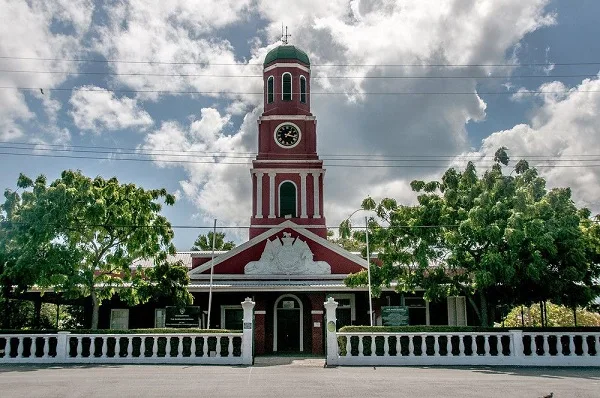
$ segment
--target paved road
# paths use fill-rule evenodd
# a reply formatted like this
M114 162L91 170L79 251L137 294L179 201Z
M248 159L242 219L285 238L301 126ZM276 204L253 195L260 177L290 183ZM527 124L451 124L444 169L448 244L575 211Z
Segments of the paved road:
M254 367L217 366L119 365L85 366L10 366L0 367L0 398L19 397L271 397L416 397L420 398L433 397L525 397L529 398L542 397L553 391L555 398L600 397L600 369L504 368L351 367L323 368L323 359L258 358Z

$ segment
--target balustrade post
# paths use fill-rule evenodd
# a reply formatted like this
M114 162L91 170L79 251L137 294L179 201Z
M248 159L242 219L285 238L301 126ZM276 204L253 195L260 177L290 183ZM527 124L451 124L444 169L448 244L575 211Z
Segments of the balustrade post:
M465 336L461 334L460 336L459 334L459 356L464 356L466 355L465 352L464 338Z
M359 335L358 336L359 341L358 346L358 352L359 350L358 356L362 357L363 355L364 357L364 348L363 337L365 336Z
M385 335L384 336L384 356L389 356L389 336Z
M178 336L178 343L177 354L177 358L182 358L183 356L183 336Z
M396 356L402 356L401 351L401 337L402 336L398 335L396 337Z
M576 356L574 338L575 340L575 335L568 335L569 341L569 356Z
M216 357L221 357L221 348L222 350L221 341L221 336L219 335L217 335L216 339Z
M350 336L346 336L346 356L351 356L351 340Z
M241 354L243 358L241 363L248 365L252 365L253 361L253 329L254 325L253 320L253 312L255 304L248 296L243 303L242 301L243 315L243 334L242 341ZM233 355L231 351L230 355Z
M106 358L107 357L108 347L108 338L105 336L100 336L101 342L101 356L102 358Z
M158 341L159 337L155 335L155 336L152 337L153 340L152 351L151 357L153 358L158 357Z
M57 336L56 357L55 358L57 362L65 362L68 358L68 338L71 332L57 332Z
M502 336L502 335L499 334L495 337L497 337L497 344L496 342L497 348L497 356L503 356Z
M133 356L133 337L128 337L127 340L128 343L127 348L127 356L128 358L132 358Z
M30 351L30 358L37 358L37 336L32 336L31 339L32 341Z
M511 343L509 346L510 348L510 356L519 357L524 356L523 335L523 330L509 330Z
M375 340L375 336L374 333L371 337L371 352L370 356L375 357L376 355L376 347Z
M452 351L452 343L451 338L452 340L452 335L447 335L446 338L447 336L446 348L447 354L446 354L448 357L453 356Z
M228 357L233 357L233 336L230 335L228 338L229 343L228 344Z
M191 358L195 358L196 356L196 336L192 336L191 338L190 355ZM242 356L243 354L243 346L242 348ZM242 343L243 345L243 342Z
M42 357L45 359L49 358L49 354L50 338L49 336L45 336L44 338L43 336L43 353Z
M486 334L482 337L484 337L484 356L489 356L491 355L490 346L490 335Z
M471 337L471 344L472 356L478 356L477 348L477 344L476 339L477 335L476 334L472 334Z
M582 355L585 356L589 356L589 348L586 335L582 334Z
M17 354L17 358L23 358L24 356L24 338L23 336L19 336L18 339L17 348L16 350Z
M544 353L543 356L550 356L549 337L549 335L547 334L542 334L543 344L543 349Z
M411 356L415 356L414 337L416 336L412 335L408 335L409 342L408 347L409 352L408 355Z
M76 338L75 336L76 348L76 358L80 358L82 357L83 345L83 337L81 336L77 336Z
M171 357L171 336L167 334L166 339L165 354L165 358L167 358Z
M336 317L336 310L339 304L330 296L327 301L323 304L326 311L326 330L327 335L326 340L327 349L326 364L328 366L338 366L339 360L337 334ZM363 356L362 349L362 340L359 336L359 356ZM348 334L347 339L347 347L350 347L350 337ZM350 354L349 349L346 354L348 357Z
M426 338L426 334L421 334L421 356L427 356Z
M434 356L440 356L440 350L439 339L439 335L434 335Z

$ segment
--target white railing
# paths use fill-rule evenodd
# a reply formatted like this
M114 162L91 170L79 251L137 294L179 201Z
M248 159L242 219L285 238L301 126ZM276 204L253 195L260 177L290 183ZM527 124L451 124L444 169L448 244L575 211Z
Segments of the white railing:
M325 304L327 312L327 365L501 365L534 366L600 366L600 333L590 332L531 332L516 330L497 332L439 332L403 333L367 333L337 332L335 326L335 310L338 304L330 298Z
M239 333L183 333L129 334L74 334L67 332L59 332L55 334L0 334L0 364L15 363L173 363L200 364L252 364L253 357L252 338L252 314L254 303L249 298L241 304L244 310L244 330Z

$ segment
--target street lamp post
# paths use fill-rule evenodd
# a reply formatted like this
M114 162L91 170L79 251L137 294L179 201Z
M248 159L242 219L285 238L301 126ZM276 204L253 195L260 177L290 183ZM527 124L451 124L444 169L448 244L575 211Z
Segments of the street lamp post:
M365 215L366 239L366 254L367 260L368 282L368 286L369 304L369 308L370 326L373 326L373 318L374 318L372 302L371 282L370 263L369 238L368 223L368 219Z

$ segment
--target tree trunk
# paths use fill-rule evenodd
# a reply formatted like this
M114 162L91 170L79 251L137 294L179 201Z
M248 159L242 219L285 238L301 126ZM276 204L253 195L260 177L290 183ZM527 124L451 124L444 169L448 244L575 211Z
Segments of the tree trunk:
M3 313L4 311L2 322L2 329L11 329L11 319L12 319L10 298L11 286L4 283L3 287L2 299L3 297Z
M478 294L479 294L480 304L480 315L481 313L480 320L480 324L485 327L489 326L488 313L488 307L487 298L484 292L480 290Z
M41 294L35 297L34 302L34 316L33 325L35 329L39 329L41 326L41 307L42 305Z
M574 305L573 310L574 326L577 327L577 320L576 305L575 307Z
M540 301L540 315L541 327L542 327L546 326L544 324L545 315L544 317L544 308L543 301Z
M525 327L524 314L524 309L522 304L521 307L521 319L522 327Z
M99 307L99 303L98 298L94 290L93 289L91 293L92 303L92 316L91 329L94 330L98 329Z

